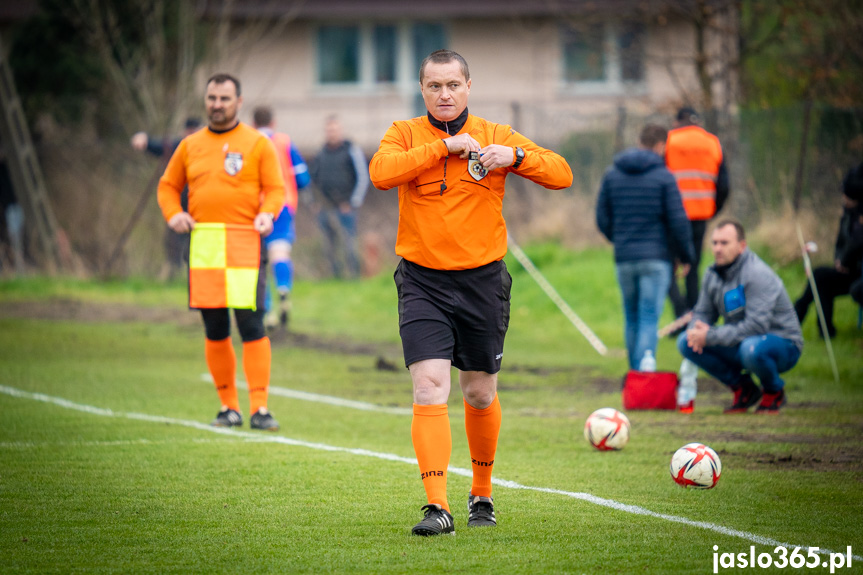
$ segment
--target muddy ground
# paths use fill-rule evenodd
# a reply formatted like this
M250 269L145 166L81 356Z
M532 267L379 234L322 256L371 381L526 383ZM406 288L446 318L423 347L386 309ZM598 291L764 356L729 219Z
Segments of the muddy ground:
M718 452L727 465L755 469L863 472L863 443L858 439L863 431L863 416L851 424L831 425L828 433L785 433L789 426L788 417L806 410L828 410L834 405L826 402L801 402L792 404L786 412L777 416L768 416L763 430L756 433L731 431L711 431L706 433L703 442L737 444L743 449L723 449ZM201 325L200 316L194 312L179 312L175 309L119 304L93 303L68 299L53 299L36 301L0 302L0 318L20 318L90 322L170 322L191 327ZM397 346L360 342L342 338L325 338L309 334L274 331L270 335L273 347L294 347L341 354L370 356L374 364L369 368L384 371L402 371L400 350ZM528 373L540 376L563 372L578 373L578 390L583 392L585 380L598 393L614 393L621 389L622 378L599 377L580 367L554 367L507 365L506 371ZM730 395L723 385L714 379L699 378L698 404L709 406L721 406L728 402ZM744 446L755 443L769 445L782 445L781 449L754 453ZM656 422L651 425L667 425L675 427L685 424ZM501 391L517 389L501 382ZM824 431L824 423L818 427Z

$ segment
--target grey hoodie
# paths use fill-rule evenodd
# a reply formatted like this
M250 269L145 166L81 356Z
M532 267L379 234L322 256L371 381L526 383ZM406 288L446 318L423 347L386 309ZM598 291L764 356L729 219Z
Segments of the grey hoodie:
M706 346L737 346L747 337L770 334L790 340L802 351L803 340L799 321L781 280L771 268L747 248L732 264L723 270L717 270L714 264L705 273L692 321L700 320L712 326L706 336ZM744 297L735 304L729 293L742 286ZM713 325L721 315L724 325ZM726 311L726 300L731 309Z

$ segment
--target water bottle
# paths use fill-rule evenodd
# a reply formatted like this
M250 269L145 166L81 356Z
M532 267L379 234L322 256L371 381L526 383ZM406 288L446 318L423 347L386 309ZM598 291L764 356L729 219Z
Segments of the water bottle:
M640 362L639 367L639 371L644 372L656 372L656 361L651 350L647 349L645 352L643 357Z
M694 401L697 391L697 379L698 367L690 360L684 359L681 364L679 373L678 402L679 411L688 413L693 411L694 407Z

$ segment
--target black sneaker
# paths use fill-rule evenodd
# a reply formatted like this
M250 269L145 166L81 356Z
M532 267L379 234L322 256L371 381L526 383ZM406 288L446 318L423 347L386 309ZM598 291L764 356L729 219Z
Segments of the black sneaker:
M242 425L242 417L240 413L232 409L226 408L218 413L215 419L211 422L211 426L220 427L238 427Z
M469 493L468 504L468 526L473 527L496 526L496 521L493 503L493 497L475 496Z
M280 427L278 423L268 411L266 408L260 408L256 413L251 416L250 423L251 429L265 430L272 431L277 431Z
M762 398L763 392L753 381L747 373L742 379L740 386L734 390L734 403L730 407L725 409L723 413L743 413L747 411L749 407L753 406Z
M778 414L781 407L785 405L786 401L786 397L783 389L780 389L780 391L776 393L764 393L760 404L755 413L766 414Z
M280 299L279 326L283 331L287 331L290 319L291 306L290 292L280 293Z
M428 504L421 507L425 514L425 518L412 528L412 534L422 536L429 536L443 534L454 534L454 524L452 515L437 504Z

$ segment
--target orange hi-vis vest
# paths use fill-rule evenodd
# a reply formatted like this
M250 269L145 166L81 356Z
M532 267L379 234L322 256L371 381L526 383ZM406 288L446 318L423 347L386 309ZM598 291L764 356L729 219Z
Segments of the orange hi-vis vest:
M286 194L285 205L290 209L291 213L296 213L298 205L298 194L293 166L290 155L291 140L287 134L279 133L274 133L271 139L276 149L277 154L282 171L282 175L285 183L285 190Z
M399 220L395 254L419 265L437 270L456 270L473 269L503 258L507 250L507 231L502 209L506 175L513 172L549 189L561 189L572 185L572 171L564 158L552 151L542 148L507 125L496 124L470 114L459 133L468 133L483 147L493 144L522 148L525 153L524 159L517 171L509 167L486 171L474 161L449 153L443 140L451 135L434 127L426 116L395 122L387 131L370 163L370 180L380 191L398 187L399 201Z
M708 220L716 214L716 182L723 159L723 155L720 143L717 137L698 126L691 125L671 130L668 134L666 149L666 165L676 179L686 213L690 220Z
M246 124L240 123L226 132L218 133L205 128L183 139L172 156L158 185L157 198L166 222L182 211L180 196L185 184L189 187L188 212L196 222L203 222L252 225L258 213L279 214L285 202L285 187L274 146L268 137Z

